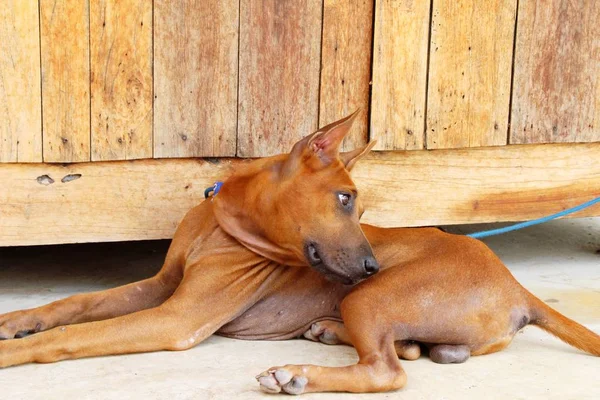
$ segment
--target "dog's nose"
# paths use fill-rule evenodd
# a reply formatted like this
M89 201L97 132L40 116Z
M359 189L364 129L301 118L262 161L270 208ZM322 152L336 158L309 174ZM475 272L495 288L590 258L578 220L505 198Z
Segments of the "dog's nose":
M373 256L367 256L363 261L364 270L366 276L370 276L378 272L379 270L379 266L377 262Z

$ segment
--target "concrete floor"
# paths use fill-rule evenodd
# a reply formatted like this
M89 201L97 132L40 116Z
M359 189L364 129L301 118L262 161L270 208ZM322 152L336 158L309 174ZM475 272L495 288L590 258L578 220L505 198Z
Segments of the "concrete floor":
M259 391L253 376L269 367L289 363L308 363L335 366L356 362L354 349L344 346L328 346L303 340L279 342L249 342L213 337L189 351L174 353L167 352L78 360L45 365L28 365L0 370L0 392L3 398L54 399L84 398L89 399L239 399L274 398ZM600 358L585 355L534 327L528 327L519 333L510 347L500 353L474 358L461 365L437 365L425 358L403 363L409 378L407 386L399 392L363 396L369 398L428 399L600 399ZM0 313L37 306L76 293L109 288L151 275L160 267L168 242L156 242L11 248L0 248ZM505 262L521 283L561 312L600 333L600 218L556 222L485 240ZM349 399L362 396L333 394L303 395L307 399ZM450 228L462 233L482 229L486 226Z

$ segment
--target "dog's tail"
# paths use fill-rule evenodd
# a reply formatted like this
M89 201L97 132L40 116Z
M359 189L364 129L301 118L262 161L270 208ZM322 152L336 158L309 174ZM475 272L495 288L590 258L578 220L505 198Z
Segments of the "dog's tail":
M529 294L530 312L530 323L536 325L559 338L565 342L581 350L596 356L600 356L600 336L582 325L566 317L550 307L532 294Z

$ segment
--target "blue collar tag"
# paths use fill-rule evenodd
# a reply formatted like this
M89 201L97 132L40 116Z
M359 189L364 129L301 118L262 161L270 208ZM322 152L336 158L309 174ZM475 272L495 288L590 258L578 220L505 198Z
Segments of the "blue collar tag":
M221 188L224 182L220 181L216 181L213 186L209 187L205 189L204 194L205 198L207 198L212 195L213 198L217 195Z

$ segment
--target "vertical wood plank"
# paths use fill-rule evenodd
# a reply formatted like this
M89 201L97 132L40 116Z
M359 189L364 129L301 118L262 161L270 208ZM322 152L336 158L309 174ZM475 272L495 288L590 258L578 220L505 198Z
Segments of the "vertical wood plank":
M41 100L40 91L39 18L37 1L8 0L1 3L0 10L0 162L42 162Z
M91 131L92 161L101 160L120 160L152 157L152 0L95 0L90 3L90 47L91 101Z
M600 23L600 2L596 0L533 0L519 2L512 109L510 143L586 142L600 141Z
M90 160L90 98L89 89L90 85L89 64L89 0L40 0L41 24L41 48L43 123L43 156L45 162L78 162Z
M239 0L156 0L154 4L154 94L154 157L235 156L236 142L237 91Z
M288 151L295 141L317 129L318 121L320 53L322 18L322 0L241 0L240 19L240 66L238 144L238 155L244 157L266 156Z
M467 0L463 1L447 0L433 1L427 113L427 149L476 147L507 144L513 45L516 11L516 0Z
M321 75L319 117L319 126L323 126L350 114L358 108L363 110L355 122L351 133L343 140L342 149L346 151L363 145L367 142L368 130L370 77L372 35L373 0L359 0L351 2L339 0L324 0L323 21Z
M424 127L426 92L428 38L429 34L430 1L400 0L376 0L374 37L373 72L371 115L371 139L379 140L374 149L385 150L422 149L424 142Z

